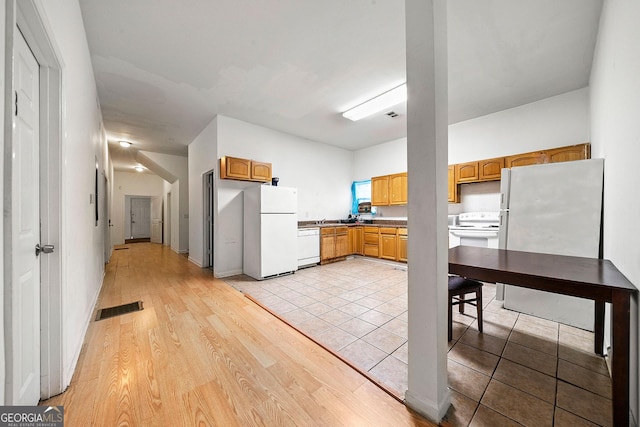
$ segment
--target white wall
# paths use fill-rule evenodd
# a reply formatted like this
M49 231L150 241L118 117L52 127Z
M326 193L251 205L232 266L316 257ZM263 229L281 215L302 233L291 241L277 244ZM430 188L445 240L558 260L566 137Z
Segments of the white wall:
M113 227L111 229L111 238L114 245L124 244L126 236L126 222L128 218L125 207L125 196L138 196L163 197L164 180L157 175L146 173L116 171L114 174L114 185L113 202L111 211L112 215L111 218Z
M588 87L481 117L458 123L449 126L449 164L461 163L470 161L503 156L542 149L589 142Z
M6 2L3 2L0 8L0 71L2 78L0 78L0 94L5 94L5 48L6 8L5 10ZM5 369L4 320L4 292L0 292L0 384L5 385ZM0 189L4 189L4 142L5 120L4 122L5 101L3 95L3 100L0 104L0 132L2 132L2 149L0 152ZM4 243L0 247L0 278L4 278ZM0 404L4 404L5 400L4 395L4 387L0 385ZM3 231L4 227L0 227L0 242L4 242L4 235Z
M353 157L353 174L354 180L366 180L376 176L405 172L407 171L407 137L395 140L373 146L355 151Z
M145 152L138 152L138 159L144 158L149 161L140 161L152 171L159 174L163 178L167 180L171 183L171 187L173 209L170 216L172 224L171 234L171 246L173 250L179 253L187 253L189 246L189 182L188 161L187 157L159 153ZM158 167L162 169L159 171L154 170ZM167 191L164 194L165 200Z
M218 115L189 146L190 237L189 241L190 259L199 266L203 264L203 174L214 169L215 182L214 253L215 274L220 277L240 273L242 269L242 190L248 186L260 184L219 179L218 159L225 155L258 160L272 163L273 175L280 178L279 186L298 187L298 220L336 219L345 217L349 214L351 200L350 187L352 180L352 155L349 151Z
M62 227L61 238L57 245L62 261L62 291L63 383L69 385L101 285L104 272L104 230L107 218L101 218L97 226L95 222L94 206L88 199L94 191L95 160L97 156L101 175L108 164L105 136L102 131L101 114L98 107L96 87L79 4L77 0L60 0L55 2L45 1L36 1L50 39L58 54L62 67L63 115L61 124L62 146Z
M448 160L450 164L503 156L542 149L589 142L588 87L539 101L455 124L449 125ZM407 171L407 158L406 137L353 152L354 160L353 167L355 180L369 179L374 176ZM449 214L455 214L463 212L495 210L499 210L499 182L464 184L461 187L461 202L457 204L449 204ZM406 216L406 207L383 207L378 210L385 216Z
M590 82L591 92L590 110L591 114L592 155L605 158L604 201L604 257L610 259L616 266L636 287L640 287L640 248L638 244L640 235L635 227L629 227L640 210L640 194L637 188L637 160L640 156L640 43L640 27L637 22L640 11L640 3L633 1L617 1L605 0L600 22L599 33ZM639 332L638 303L634 299L631 310L632 314L630 384L630 406L637 423L640 412L638 353Z

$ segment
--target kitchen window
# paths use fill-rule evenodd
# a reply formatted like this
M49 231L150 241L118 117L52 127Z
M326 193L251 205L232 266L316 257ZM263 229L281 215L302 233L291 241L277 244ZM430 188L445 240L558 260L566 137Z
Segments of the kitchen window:
M361 181L354 181L351 186L352 200L352 204L351 213L354 215L358 215L358 207L359 203L371 201L371 180L365 180Z

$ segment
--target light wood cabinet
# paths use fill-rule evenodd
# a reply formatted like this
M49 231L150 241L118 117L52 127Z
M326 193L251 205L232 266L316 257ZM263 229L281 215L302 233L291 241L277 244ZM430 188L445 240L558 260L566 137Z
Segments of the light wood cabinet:
M365 256L378 257L379 253L379 235L377 227L366 227L365 225L364 230L363 239L364 240L363 251Z
M408 176L406 172L402 173L373 177L371 181L371 206L407 205L408 200Z
M458 203L459 197L459 188L457 184L455 173L455 165L448 165L448 203Z
M389 205L389 175L385 176L373 177L371 181L371 202L372 206L384 206Z
M502 157L450 165L448 170L449 176L449 194L448 201L456 203L459 199L459 188L457 184L501 180L501 169L538 164L570 161L587 159L591 158L591 151L590 142L576 145L561 147L518 154Z
M336 258L343 258L350 254L349 249L349 242L348 229L345 225L345 227L336 227L335 244L335 254Z
M397 260L403 262L408 262L408 249L407 245L408 241L407 228L398 228L397 247L398 247L397 252Z
M321 237L320 242L320 262L323 264L343 259L348 255L349 247L349 239L347 227L322 227L320 230Z
M544 153L541 151L537 151L533 152L519 154L505 157L505 167L508 168L538 164L544 163Z
M348 227L349 237L349 253L354 254L362 255L363 253L364 235L364 231L362 227L355 226L357 227Z
M478 162L478 176L480 182L484 181L501 180L501 171L505 166L505 158L503 157L498 158L482 160Z
M555 148L556 149L545 150L545 158L546 162L550 163L590 159L591 157L591 149L590 144L585 143L585 144Z
M406 172L404 173L395 174L389 176L389 205L406 205L408 200L408 176Z
M379 258L391 260L395 261L397 258L397 228L379 228Z
M229 179L262 182L270 182L272 175L272 168L271 163L261 162L245 159L226 156L220 158L220 179Z
M272 176L272 168L270 163L251 161L251 179L254 180L267 182L271 182Z
M474 162L469 162L455 165L455 171L457 183L475 182L479 180L478 165L478 161Z

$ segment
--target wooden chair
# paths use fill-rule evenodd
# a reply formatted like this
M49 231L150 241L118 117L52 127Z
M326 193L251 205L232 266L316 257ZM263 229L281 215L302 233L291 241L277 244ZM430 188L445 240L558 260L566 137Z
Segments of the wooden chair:
M458 304L460 313L464 313L464 305L469 304L477 307L477 319L479 332L483 332L482 307L482 289L483 283L478 281L458 276L448 276L448 296L449 300L448 315L448 340L452 341L452 307ZM474 298L465 298L464 295L471 293L476 293Z

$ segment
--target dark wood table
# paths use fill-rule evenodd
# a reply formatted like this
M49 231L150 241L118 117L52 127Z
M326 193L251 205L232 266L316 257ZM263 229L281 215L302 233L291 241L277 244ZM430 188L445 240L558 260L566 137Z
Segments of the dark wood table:
M604 320L604 302L612 303L612 335L613 359L611 364L612 378L613 426L629 426L629 398L630 302L632 296L638 293L637 289L609 260L597 259L465 246L459 246L449 249L449 273L487 282L498 282L533 289L594 300L595 304L595 352L602 355Z

